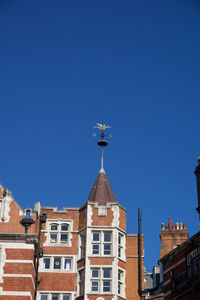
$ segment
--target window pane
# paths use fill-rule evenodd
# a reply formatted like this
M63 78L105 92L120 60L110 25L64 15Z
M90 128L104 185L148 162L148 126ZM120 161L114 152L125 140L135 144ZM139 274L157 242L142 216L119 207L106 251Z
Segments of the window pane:
M118 238L118 244L121 245L122 241L122 237L119 233Z
M93 247L93 254L99 254L99 245L98 244L94 244Z
M63 242L67 243L68 239L68 234L61 234L61 242Z
M58 227L58 225L54 224L52 225L51 226L51 230L56 231L57 231Z
M43 268L46 269L50 269L50 258L43 258Z
M53 294L51 299L54 300L59 300L59 294Z
M100 233L98 232L94 232L93 235L93 241L100 241Z
M48 295L41 295L41 300L48 300Z
M98 291L99 287L98 289L99 286L99 282L97 281L92 281L92 291Z
M70 300L70 295L63 295L63 298L61 299L66 300Z
M118 283L118 294L121 294L121 283Z
M121 247L119 245L118 250L118 257L121 257Z
M103 278L111 278L111 269L103 269Z
M64 269L69 270L71 270L72 266L72 259L70 258L65 258L64 263Z
M121 280L121 271L118 271L118 280Z
M110 242L111 240L111 232L104 232L104 242Z
M54 258L54 269L61 269L61 258Z
M97 269L93 269L92 272L92 278L99 278L99 270Z
M84 278L84 270L80 270L82 271L79 271L79 281L82 281Z
M55 243L57 242L57 234L50 234L50 242Z
M110 281L104 281L103 284L103 292L110 292Z
M62 225L61 226L61 231L68 231L69 224L68 226L68 224L64 224Z
M109 244L105 244L104 247L104 255L110 255L111 253L111 245Z
M85 283L81 282L79 284L79 295L82 295L84 292L84 284Z

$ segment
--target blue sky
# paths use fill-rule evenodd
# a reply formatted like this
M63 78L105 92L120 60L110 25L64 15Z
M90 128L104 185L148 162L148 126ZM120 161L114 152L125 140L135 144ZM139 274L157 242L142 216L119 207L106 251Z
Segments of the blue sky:
M193 172L197 164L196 160L200 153L199 129L200 125L199 113L200 109L200 1L150 1L146 0L130 1L65 1L50 1L1 0L0 5L0 91L1 166L0 182L12 191L15 199L23 208L32 207L37 200L44 206L80 206L84 204L100 168L100 151L93 136L95 122L105 122L113 127L109 132L113 135L105 152L105 169L119 203L127 208L127 233L137 233L137 208L142 207L143 231L145 238L145 264L149 272L157 261L160 247L159 234L162 222L168 223L168 218L172 216L172 221L186 223L190 236L199 230L199 223L196 211L197 203L196 182Z

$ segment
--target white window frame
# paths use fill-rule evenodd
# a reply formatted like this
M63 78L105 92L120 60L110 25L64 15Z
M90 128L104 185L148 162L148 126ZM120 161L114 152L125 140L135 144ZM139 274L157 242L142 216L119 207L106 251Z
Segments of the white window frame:
M58 295L59 296L58 298L59 300L63 300L63 296L69 296L69 300L72 300L72 295L69 293L64 293L56 292L57 291L49 293L47 292L40 292L39 297L38 299L41 300L43 295L47 296L47 300L52 300L52 296L54 295Z
M45 272L73 272L73 257L71 256L52 256L46 255L48 256L43 256L41 259L40 267L40 271ZM61 260L61 267L59 268L54 268L54 260L60 258ZM65 266L65 260L67 259L71 260L71 267L70 269L66 269ZM49 268L45 268L44 265L44 260L46 259L50 259L50 263Z
M78 295L80 296L84 295L84 290L85 274L85 269L83 268L79 270L78 271L78 280L79 278L78 287L79 288ZM82 274L82 279L80 275L80 274Z
M69 243L69 229L70 225L66 222L53 222L49 223L49 243L54 244L61 244L68 245ZM55 235L57 237L55 242L51 239L51 235ZM67 237L67 241L62 241L62 235L66 235ZM68 229L66 230L62 230L62 226L68 226ZM57 226L57 229L55 230L51 229L52 226Z
M124 294L124 286L125 274L124 270L120 269L118 269L118 281L117 292L119 296L123 296ZM119 288L120 286L120 290L119 292Z
M112 292L112 268L110 267L92 267L91 270L91 293L94 294L102 293L105 294L111 294ZM104 272L105 270L109 270L110 272L110 277L104 277ZM109 283L109 291L105 291L104 288L105 288L105 284L106 282ZM97 290L93 290L93 283L97 283ZM94 270L97 271L98 271L98 276L93 276L93 274L92 274Z
M118 257L121 258L122 258L123 244L124 235L122 235L119 231L118 233Z
M46 229L41 231L44 232L46 237L46 240L43 245L45 246L58 247L56 246L63 247L71 247L72 245L72 241L71 243L72 237L72 232L73 224L73 220L65 219L48 219L46 223ZM68 236L67 242L63 241L61 241L61 234L67 234ZM51 241L51 237L50 239L51 234L56 234L57 236L57 241ZM64 225L68 225L68 230L61 230L61 226ZM51 230L51 226L53 225L57 225L59 229L55 230Z
M85 232L82 232L79 237L80 252L79 257L80 259L85 258L86 242L86 236Z
M112 245L113 235L113 231L109 230L101 230L103 231L98 230L94 230L93 232L92 230L92 242L91 255L96 256L112 256L112 250L113 252ZM110 240L106 241L105 239L105 235L103 235L107 233L110 233L111 237ZM99 234L99 240L95 240L94 238L94 234ZM110 248L110 250L105 250L106 246L109 246ZM94 247L98 247L98 251L96 250L95 252ZM109 252L110 253L105 253L105 251Z

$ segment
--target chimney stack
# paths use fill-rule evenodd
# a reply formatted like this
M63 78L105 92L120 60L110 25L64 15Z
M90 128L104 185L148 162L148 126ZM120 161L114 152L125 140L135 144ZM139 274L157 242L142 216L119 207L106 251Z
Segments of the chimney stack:
M161 225L161 230L160 235L161 243L160 258L161 258L167 254L179 245L186 241L188 238L188 233L185 224L181 223L172 224L172 220L173 219L169 218L168 226L163 223Z

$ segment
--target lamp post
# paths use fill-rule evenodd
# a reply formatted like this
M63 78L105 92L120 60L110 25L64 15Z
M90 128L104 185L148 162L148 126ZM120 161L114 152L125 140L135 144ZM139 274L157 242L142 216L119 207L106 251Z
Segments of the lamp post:
M35 272L35 287L34 300L38 299L37 298L37 292L38 286L40 282L39 280L38 282L38 274L39 264L39 260L43 255L43 250L40 246L41 232L42 228L42 224L45 223L46 223L46 214L44 214L40 216L39 226L38 243L36 244L34 256Z
M38 281L39 260L43 255L43 250L40 246L40 244L42 225L44 223L46 223L46 214L44 214L39 217L39 230L37 243L35 245L34 258L35 276L35 283L34 300L38 299L37 298L37 289L40 282L41 281ZM35 222L30 216L30 210L28 210L26 211L26 215L20 222L20 223L25 229L25 234L28 234L28 229L31 225L35 223Z

